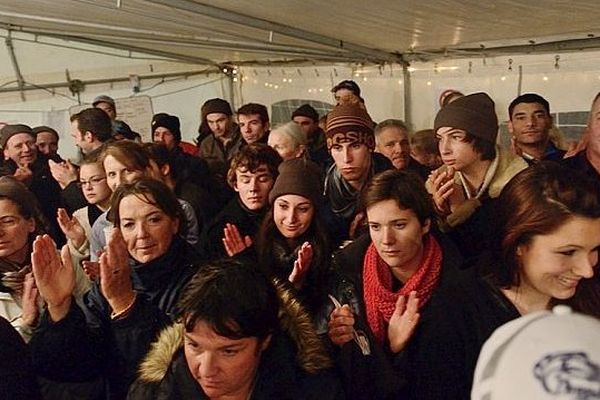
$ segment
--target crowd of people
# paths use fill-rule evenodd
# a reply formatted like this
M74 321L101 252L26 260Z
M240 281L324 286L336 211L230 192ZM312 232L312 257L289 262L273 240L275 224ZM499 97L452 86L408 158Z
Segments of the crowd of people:
M323 117L307 103L295 110L288 122L271 128L267 106L248 102L234 112L228 101L216 97L203 102L197 143L183 142L179 117L161 112L150 120L153 143L144 143L119 116L114 99L98 95L91 107L71 116L71 133L82 157L71 161L60 157L59 133L51 127L5 124L0 131L0 145L4 155L0 169L0 340L0 397L15 399L462 399L494 389L476 387L491 376L476 365L482 348L498 327L562 305L587 316L568 319L591 327L600 316L600 280L598 272L600 241L600 93L593 99L587 126L579 144L570 149L560 148L547 99L533 93L520 95L508 106L511 149L498 146L498 120L493 99L485 93L444 92L432 128L414 132L399 118L373 122L358 84L346 79L332 89L336 105ZM600 362L598 341L572 341L568 351L547 345L533 370L521 374L542 394L598 396ZM560 378L539 375L549 353L562 350ZM487 343L482 363L489 363L494 343ZM586 367L568 368L568 362L580 363L584 354ZM514 385L508 380L498 388Z

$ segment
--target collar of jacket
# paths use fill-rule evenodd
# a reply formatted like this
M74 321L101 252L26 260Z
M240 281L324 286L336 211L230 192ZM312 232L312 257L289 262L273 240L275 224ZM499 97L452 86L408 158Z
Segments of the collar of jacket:
M296 346L298 364L301 369L308 373L313 374L331 367L332 363L322 342L317 334L311 319L294 295L289 286L274 278L273 282L281 301L279 317L281 330L291 338ZM140 379L145 382L160 382L165 376L177 351L183 347L184 327L182 323L175 323L162 331L157 340L153 343L149 352L139 367Z

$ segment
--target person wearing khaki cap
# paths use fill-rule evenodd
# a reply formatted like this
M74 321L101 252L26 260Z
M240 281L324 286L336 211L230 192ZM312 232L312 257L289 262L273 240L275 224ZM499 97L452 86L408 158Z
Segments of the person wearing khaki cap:
M112 97L105 95L100 95L95 97L92 104L93 108L98 108L104 111L110 118L113 122L116 118L117 114L115 101Z
M57 208L64 207L59 185L50 172L47 156L38 152L36 145L36 138L31 128L23 124L10 124L3 127L0 131L0 144L2 148L4 159L0 172L0 176L11 176L26 185L29 190L34 194L40 204L42 212L49 222L53 238L61 245L65 243L65 239L60 230L56 221Z
M496 143L498 131L498 121L493 100L485 93L476 93L459 98L442 108L435 117L434 128L442 160L444 165L431 173L426 183L428 191L432 194L438 214L442 220L441 228L454 239L465 258L470 259L478 255L486 247L486 241L492 225L492 204L489 200L499 196L501 190L508 181L521 170L527 168L527 163L521 158L514 157L500 150Z

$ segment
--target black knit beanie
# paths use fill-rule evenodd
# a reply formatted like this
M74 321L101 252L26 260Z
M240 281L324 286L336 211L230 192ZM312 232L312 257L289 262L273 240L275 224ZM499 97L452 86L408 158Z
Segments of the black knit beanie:
M171 115L164 113L160 113L153 116L152 125L152 130L153 134L158 127L164 127L170 131L177 142L181 141L180 121L177 116Z
M434 125L434 130L437 134L438 129L442 127L450 127L463 130L473 136L495 143L498 132L498 120L495 111L495 105L493 101L486 93L481 92L462 97L453 101L441 109L436 115Z
M295 110L292 114L291 118L293 119L297 116L301 116L306 117L311 119L315 122L319 122L319 116L317 112L313 107L308 104L304 104Z
M201 110L201 115L203 122L207 115L213 113L221 113L229 116L233 115L233 113L230 104L225 100L218 98L215 98L208 100L202 105Z

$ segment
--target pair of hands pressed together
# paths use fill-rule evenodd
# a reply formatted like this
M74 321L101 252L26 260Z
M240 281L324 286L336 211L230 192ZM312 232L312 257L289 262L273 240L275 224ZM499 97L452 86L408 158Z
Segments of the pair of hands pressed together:
M51 319L56 322L64 318L67 314L70 308L72 296L75 286L75 275L68 246L63 246L59 256L56 251L55 242L47 235L37 237L33 244L32 263L33 275L35 279L35 287L47 304ZM105 252L100 256L99 263L100 289L115 314L127 309L135 299L135 293L132 287L130 276L130 269L128 261L129 256L125 242L119 229L115 229L110 238Z
M298 290L302 285L311 265L313 256L313 250L311 244L305 241L298 252L298 256L294 264L293 269L288 279ZM246 249L252 246L253 242L251 237L247 235L243 238L236 225L229 223L225 224L224 232L223 243L228 256L232 257L242 252Z
M429 178L433 184L433 191L432 196L437 212L443 216L451 215L452 209L452 197L455 193L455 189L454 176L456 171L453 167L449 167L444 170L438 169L431 172Z
M418 312L418 300L416 292L413 291L409 294L408 299L404 296L399 296L393 313L389 322L387 335L391 350L394 354L400 352L406 345L412 336L419 320L420 316ZM353 334L355 319L353 314L349 306L346 304L341 307L336 307L330 315L328 326L328 335L330 339L335 345L342 346L353 339Z

